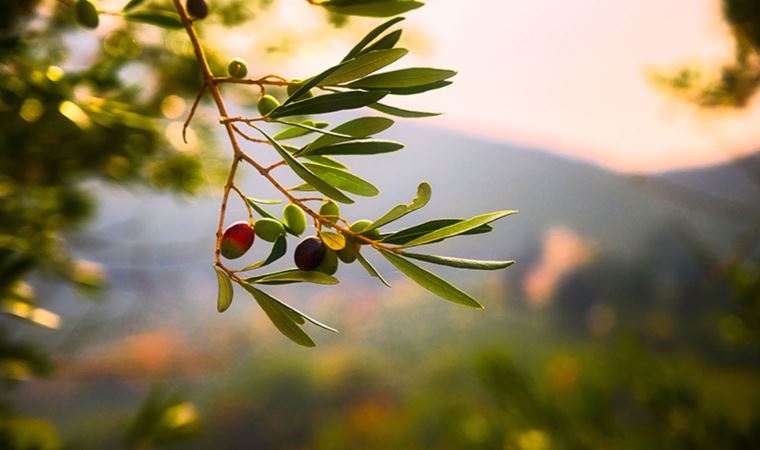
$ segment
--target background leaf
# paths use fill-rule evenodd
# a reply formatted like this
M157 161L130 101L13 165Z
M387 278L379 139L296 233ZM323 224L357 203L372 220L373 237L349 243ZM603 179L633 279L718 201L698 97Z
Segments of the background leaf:
M167 11L154 11L150 12L144 12L128 13L123 15L124 19L129 21L149 24L168 29L182 29L183 25L178 15Z

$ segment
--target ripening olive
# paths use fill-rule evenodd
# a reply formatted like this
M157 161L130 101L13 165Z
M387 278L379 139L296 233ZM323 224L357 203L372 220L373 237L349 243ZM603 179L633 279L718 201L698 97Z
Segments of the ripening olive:
M96 7L88 0L78 0L75 5L75 14L76 20L82 27L93 29L97 28L99 24L99 16Z
M208 8L207 4L205 0L187 0L186 7L187 12L193 17L199 19L204 19L208 14Z
M325 244L317 237L310 237L303 240L296 248L294 254L295 265L301 270L308 271L316 269L322 262L325 256L327 248Z
M319 215L327 217L331 222L337 222L340 212L339 206L333 201L325 201L320 207L319 211Z
M254 242L255 236L254 230L247 221L241 221L232 224L226 228L223 234L220 248L222 256L228 259L235 259L240 257L248 251Z
M269 242L273 242L280 236L285 234L285 230L283 224L276 220L269 218L263 218L255 221L254 227L256 235L262 239Z
M293 203L289 203L283 210L283 221L293 233L300 236L306 230L306 218L302 209Z
M324 273L328 275L332 275L336 273L338 269L338 257L337 252L329 248L326 248L324 257L321 263L317 266L315 270Z
M377 239L380 235L380 231L376 228L365 233L362 231L366 229L373 223L369 220L363 219L356 222L350 226L350 230L356 233L358 233L370 239ZM365 242L360 242L363 244Z
M247 67L246 63L243 59L239 58L235 58L229 62L228 67L228 72L231 77L236 78L244 78L247 74Z
M293 95L301 86L300 82L299 84L287 85L287 92L288 96ZM311 90L308 91L300 95L299 94L299 98L293 100L300 100L307 99L313 97L313 94ZM301 81L295 79L291 81L297 83Z
M264 116L268 115L270 112L280 105L276 98L270 95L263 95L258 101L257 107L261 115Z

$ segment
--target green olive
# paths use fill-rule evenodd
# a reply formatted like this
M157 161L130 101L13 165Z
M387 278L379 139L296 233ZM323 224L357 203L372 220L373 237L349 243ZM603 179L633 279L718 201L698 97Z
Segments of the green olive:
M261 115L264 116L268 115L269 113L280 105L276 98L270 95L263 95L258 101L257 107Z
M235 58L229 62L228 67L228 72L231 77L236 78L243 78L247 75L248 69L245 61L239 58Z
M332 275L336 273L339 265L337 252L326 247L324 257L321 262L316 268L317 271L324 273L328 275Z
M262 218L255 222L254 226L254 230L257 236L266 241L273 242L280 236L285 234L285 230L283 224L276 220L268 218Z
M327 217L328 220L334 223L337 222L338 218L340 214L340 208L335 202L331 201L325 201L320 207L319 211L319 215Z
M380 238L380 231L376 228L369 231L365 233L364 230L368 228L373 222L369 220L363 219L356 222L350 226L350 230L361 235L374 240ZM364 241L359 243L364 244Z
M306 217L302 209L293 203L289 203L283 210L283 221L288 228L295 234L300 236L306 230Z
M359 248L358 244L347 239L347 242L345 247L337 252L339 259L343 262L348 264L354 262L357 258L357 253Z

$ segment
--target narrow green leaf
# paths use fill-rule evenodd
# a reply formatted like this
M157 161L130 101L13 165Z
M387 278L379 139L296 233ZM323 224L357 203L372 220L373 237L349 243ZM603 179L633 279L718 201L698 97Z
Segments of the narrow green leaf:
M372 51L387 49L393 48L398 42L402 34L402 30L399 29L392 32L380 39L375 43L370 46L365 48L360 54L361 55L368 53Z
M312 133L313 131L309 129L301 127L293 126L284 129L275 134L273 138L279 141L296 138ZM318 128L320 130L330 125L326 122L314 122L310 120L307 120L301 123L308 126Z
M281 271L257 276L246 279L249 282L259 284L288 284L300 282L306 282L318 284L331 285L338 284L340 280L330 275L316 271L302 271L298 269L288 269Z
M394 124L393 120L382 117L362 117L343 123L332 130L333 132L348 135L354 138L364 138L372 136L385 130ZM299 154L307 155L311 151L332 144L346 141L346 139L337 138L332 136L323 136L319 137L306 146Z
M359 0L349 3L338 1L330 1L319 3L317 5L324 7L333 13L358 16L371 17L389 17L404 13L419 8L425 4L417 1L408 1L404 0L400 1L386 0L364 1Z
M444 227L419 237L403 245L403 247L409 247L427 244L450 237L455 236L489 223L504 217L517 213L517 211L511 210L504 210L485 214L474 217L455 224Z
M370 197L378 195L380 191L371 183L355 175L340 169L312 163L304 163L304 165L321 178L332 185L340 189L353 194L363 196Z
M421 93L442 88L453 84L453 82L445 80L418 86L406 87L387 88L382 90L394 95L412 95ZM380 88L367 88L365 89L372 91Z
M353 82L346 86L357 89L407 88L426 85L442 81L452 77L457 73L456 71L431 68L408 68L372 75Z
M273 120L275 122L287 125L305 130L311 132L315 132L334 137L344 139L351 139L353 136L337 133L333 131L323 129L306 124L306 122L297 123L293 123L285 121L279 120Z
M284 106L294 102L311 89L321 83L324 79L344 66L347 62L342 62L339 64L329 68L317 75L303 82L284 102L281 106L272 111L273 112Z
M263 204L268 205L279 204L283 201L279 199L259 199L251 197L246 198L249 203Z
M443 113L423 112L408 110L403 109L379 103L373 103L375 104L368 105L368 107L387 114L399 117L410 118L421 118L437 116Z
M407 54L409 50L403 49L385 49L364 53L352 59L347 61L337 70L332 73L318 84L320 86L327 86L336 85L364 77L393 63Z
M465 269L484 270L496 270L505 268L513 265L515 261L486 261L465 259L441 256L409 253L404 253L403 256L435 264L459 268Z
M280 156L302 180L309 184L325 195L337 201L347 204L355 203L352 200L337 189L320 178L303 165L278 143L262 130L258 130L270 141L277 152Z
M144 12L128 13L123 15L125 20L148 24L168 29L182 29L183 25L178 15L167 11L152 11L150 12Z
M249 292L264 311L275 326L281 333L296 343L303 346L312 347L316 345L309 335L305 333L294 319L293 314L288 313L281 303L266 293L247 284L242 284L243 288Z
M396 220L408 214L425 206L430 200L432 193L432 188L427 182L423 182L418 186L416 197L408 204L397 205L381 217L373 222L365 231L369 231L376 228L383 226Z
M131 0L123 7L122 11L128 11L138 6L144 2L144 0Z
M295 322L299 324L303 324L307 321L321 328L334 333L339 333L337 329L327 325L322 322L315 319L295 308L286 304L280 300L264 292L259 290L252 286L248 285L250 289L258 291L268 298L272 302L279 307Z
M405 19L402 17L396 17L378 26L372 30L353 47L343 59L344 62L351 59L358 55L366 46L386 30L397 23Z
M253 270L263 267L272 263L276 261L286 254L287 247L287 238L281 234L275 241L268 257L252 264L247 266L240 270L242 272Z
M388 153L402 149L404 145L398 142L381 140L365 140L361 141L352 141L333 144L315 149L309 150L309 155L370 155Z
M218 295L217 310L221 313L227 310L231 305L233 298L233 290L231 280L228 274L223 270L215 265L214 266L218 281Z
M330 232L319 232L319 236L324 244L331 249L337 251L341 250L345 247L346 243L346 239L344 235L340 233Z
M384 243L396 245L403 245L419 237L444 227L460 223L466 219L436 219L388 235L383 238ZM481 225L481 226L462 233L464 235L470 235L488 233L494 229L488 225Z
M268 117L274 119L290 116L320 114L344 110L357 109L375 103L387 95L385 91L374 91L370 92L360 91L350 91L324 95L302 100L286 105L282 105L271 112Z
M397 255L395 253L380 249L380 253L394 266L405 275L422 287L439 296L444 299L470 307L482 309L482 305L469 295L455 287L445 280Z
M288 189L288 190L292 191L309 192L317 192L315 191L317 190L307 183L302 183L302 184L294 186Z
M304 157L313 162L321 165L345 170L349 169L348 166L334 159L327 156L313 155L308 155Z
M365 270L370 276L378 278L383 284L390 288L391 286L385 279L377 270L360 252L356 252L357 259Z

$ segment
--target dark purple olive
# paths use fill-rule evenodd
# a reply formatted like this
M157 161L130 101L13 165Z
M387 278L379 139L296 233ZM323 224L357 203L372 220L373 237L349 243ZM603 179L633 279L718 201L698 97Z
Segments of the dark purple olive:
M187 0L186 7L188 13L193 17L199 19L205 18L208 14L208 7L205 0Z
M301 270L306 271L310 271L316 269L322 262L325 256L326 250L325 244L318 237L310 237L303 240L296 248L294 254L295 265Z

